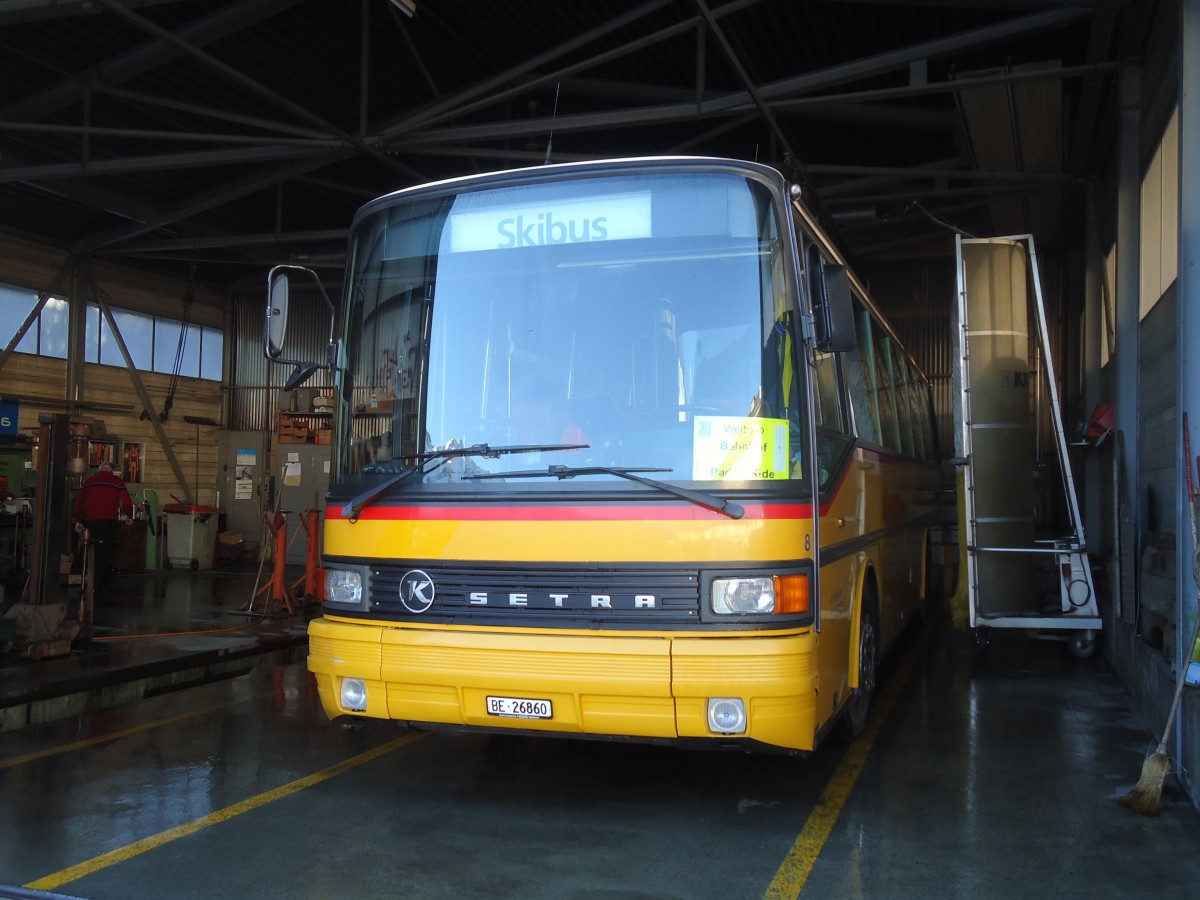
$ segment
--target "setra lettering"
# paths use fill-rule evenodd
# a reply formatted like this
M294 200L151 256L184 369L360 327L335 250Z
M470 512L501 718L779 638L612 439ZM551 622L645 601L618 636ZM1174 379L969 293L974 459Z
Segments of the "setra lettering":
M545 609L655 609L659 607L657 595L646 593L623 594L617 595L602 593L572 595L566 592L553 592L505 591L494 594L487 591L471 591L466 594L466 604L477 606L500 606Z

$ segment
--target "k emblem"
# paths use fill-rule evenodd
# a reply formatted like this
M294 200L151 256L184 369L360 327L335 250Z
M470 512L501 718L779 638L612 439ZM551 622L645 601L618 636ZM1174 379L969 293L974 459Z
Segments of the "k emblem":
M404 608L413 613L423 613L431 607L436 593L433 580L427 573L421 570L409 570L402 578L399 585L399 596Z

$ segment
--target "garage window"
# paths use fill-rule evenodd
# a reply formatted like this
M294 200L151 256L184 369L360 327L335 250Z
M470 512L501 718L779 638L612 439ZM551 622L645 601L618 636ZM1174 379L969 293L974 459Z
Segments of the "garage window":
M140 370L169 374L173 373L183 323L179 320L113 308L113 316L134 365ZM16 346L16 352L62 359L67 359L69 309L66 299L51 297ZM182 376L218 381L222 378L223 334L219 329L189 325L184 338L179 372ZM107 320L103 318L97 305L87 304L83 358L85 362L114 366L125 366L124 358ZM6 346L37 303L37 291L0 283L0 347Z

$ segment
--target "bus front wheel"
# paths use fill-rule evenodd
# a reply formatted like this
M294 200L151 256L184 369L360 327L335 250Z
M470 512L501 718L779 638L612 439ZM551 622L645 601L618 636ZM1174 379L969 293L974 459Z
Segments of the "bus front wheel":
M873 601L868 595L862 612L859 636L858 686L847 701L840 725L840 729L844 739L850 740L859 736L865 728L872 700L876 689L878 644L877 615Z

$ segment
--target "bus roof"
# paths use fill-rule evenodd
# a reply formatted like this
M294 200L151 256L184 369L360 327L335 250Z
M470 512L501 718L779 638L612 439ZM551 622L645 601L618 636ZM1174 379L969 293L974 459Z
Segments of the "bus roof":
M583 175L650 173L656 170L742 172L782 187L786 180L784 175L773 167L750 161L727 158L680 156L650 156L612 159L605 159L498 170L493 172L467 175L406 187L371 200L359 209L353 220L352 227L379 208L393 205L397 202L450 192L481 190L517 184L563 179Z

